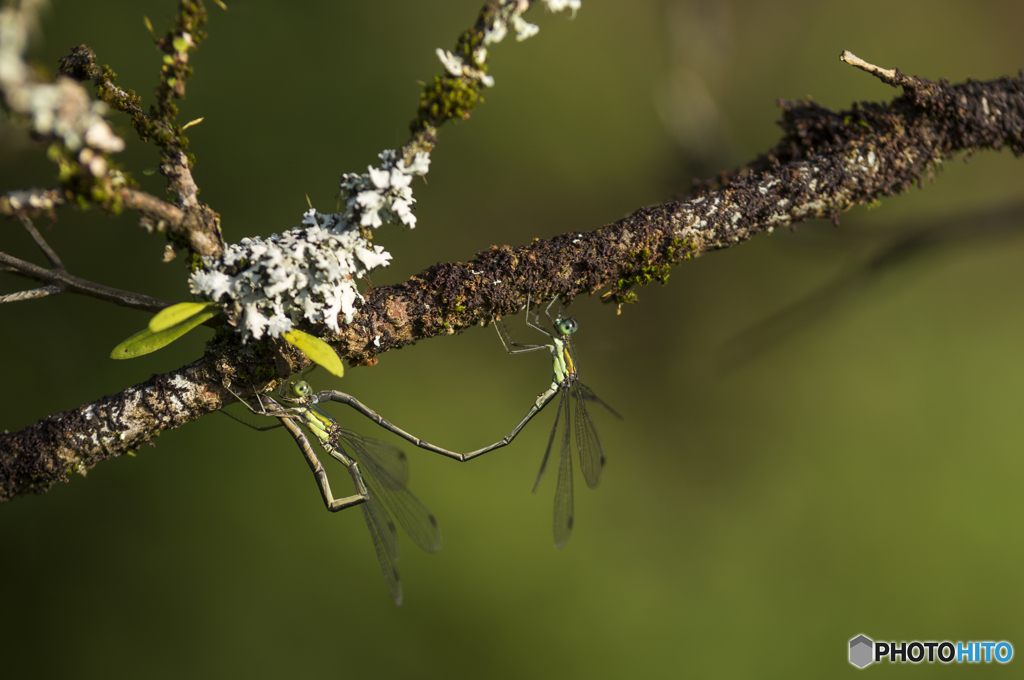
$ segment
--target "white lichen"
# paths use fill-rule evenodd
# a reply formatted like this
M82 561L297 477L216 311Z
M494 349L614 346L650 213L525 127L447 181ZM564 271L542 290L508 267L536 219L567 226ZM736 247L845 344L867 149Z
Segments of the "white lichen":
M486 87L493 87L495 82L493 77L485 73L482 69L466 64L462 58L449 51L437 47L436 54L448 73L456 77L465 76L479 81ZM486 56L486 51L482 48L474 54L474 58L481 66Z
M492 24L484 32L483 42L485 45L498 43L503 40L508 30L506 22L499 17L496 17Z
M463 68L465 64L461 58L442 48L437 48L435 52L447 72L452 75L458 77L463 75Z
M553 12L560 12L566 9L571 9L573 18L581 5L581 0L544 0L549 10Z
M244 341L269 335L276 338L304 319L309 322L322 322L337 333L339 314L348 324L356 314L356 301L362 299L355 282L374 268L388 265L392 256L380 246L373 246L340 214L323 214L311 209L304 214L301 227L267 238L247 238L228 247L221 258L203 258L205 268L194 272L190 278L192 292L223 305L235 316Z
M376 228L386 223L401 223L411 228L415 227L417 220L411 209L415 202L412 194L411 183L414 176L427 175L430 159L426 153L418 152L407 167L395 150L385 150L378 155L382 162L380 168L368 167L368 172L364 174L345 173L342 177L340 187L342 199L346 202L345 220L348 224Z
M490 26L485 30L483 41L484 45L496 44L502 41L508 33L510 28L515 32L517 41L523 41L539 33L539 26L523 19L522 15L529 7L529 2L522 0L505 0L495 13ZM581 0L544 0L548 10L552 12L560 12L566 9L571 9L573 18L581 5Z
M522 18L519 14L512 16L511 25L516 34L517 41L523 41L535 35L539 32L539 27L535 24L528 22Z

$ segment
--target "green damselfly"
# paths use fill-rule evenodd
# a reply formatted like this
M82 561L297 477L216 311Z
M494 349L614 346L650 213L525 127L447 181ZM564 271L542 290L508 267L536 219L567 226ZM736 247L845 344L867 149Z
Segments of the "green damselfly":
M394 563L399 556L395 518L417 545L429 553L437 552L441 546L441 532L435 517L407 488L409 476L408 460L403 452L392 444L363 436L341 427L334 418L316 405L309 385L306 381L284 382L278 398L282 403L264 395L257 410L240 398L241 402L254 413L279 418L279 425L257 427L223 412L258 431L284 426L296 441L315 477L325 505L331 513L356 505L361 506L388 589L396 604L400 605L403 598L401 581ZM313 434L322 448L347 468L357 493L344 498L334 499L327 475L300 424ZM269 409L263 406L263 399L269 404Z
M572 532L574 520L572 449L573 433L583 476L589 488L596 488L600 480L606 460L598 434L586 407L586 401L597 403L617 417L622 417L578 379L578 363L571 337L578 329L578 324L574 318L551 317L550 310L557 297L544 309L555 333L548 332L540 323L539 316L531 324L528 298L526 310L526 322L528 326L548 336L552 342L543 344L523 344L501 338L509 355L548 349L553 357L553 373L551 386L539 396L528 418L533 416L560 394L559 406L549 440L533 490L536 492L550 456L558 431L560 419L565 419L560 444L559 468L555 494L553 530L556 548L563 548Z

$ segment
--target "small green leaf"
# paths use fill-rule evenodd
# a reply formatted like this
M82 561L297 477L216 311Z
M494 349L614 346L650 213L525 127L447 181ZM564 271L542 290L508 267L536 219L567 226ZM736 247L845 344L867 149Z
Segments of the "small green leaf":
M186 320L208 308L216 305L216 303L210 302L184 302L165 308L156 314L150 321L148 327L151 332L156 333L166 330Z
M336 352L325 342L314 336L298 330L294 329L282 334L284 339L304 353L310 360L323 367L335 376L343 377L344 367Z
M220 313L220 309L213 311L205 311L190 317L184 321L159 332L155 333L148 328L133 335L115 347L110 356L113 359L119 360L132 358L153 352L169 344L194 328Z
M184 38L179 36L174 38L172 42L174 49L178 52L182 52L186 51L188 47L188 43Z

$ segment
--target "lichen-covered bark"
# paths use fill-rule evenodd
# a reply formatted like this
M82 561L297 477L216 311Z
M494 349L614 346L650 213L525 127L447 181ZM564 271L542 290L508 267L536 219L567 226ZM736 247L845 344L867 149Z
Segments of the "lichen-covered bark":
M1024 151L1024 81L1021 77L957 84L935 83L878 69L876 75L906 92L889 104L868 103L837 113L810 102L782 102L784 136L775 148L747 166L702 185L693 198L638 210L629 217L591 232L571 232L524 246L493 247L468 263L439 263L402 284L372 289L355 321L336 336L320 327L307 329L327 339L352 363L374 363L377 354L432 336L452 334L521 309L528 295L537 300L591 293L611 285L608 301L629 302L633 286L666 279L670 266L707 250L726 248L774 228L820 216L837 221L840 212L920 184L956 152L1008 147L1019 157ZM78 409L56 414L18 432L0 434L0 502L28 492L42 492L74 470L83 472L100 460L137 448L164 429L176 427L222 406L232 396L222 386L227 379L239 393L244 386L264 387L304 367L305 359L285 343L270 342L240 347L232 334L220 334L201 361Z

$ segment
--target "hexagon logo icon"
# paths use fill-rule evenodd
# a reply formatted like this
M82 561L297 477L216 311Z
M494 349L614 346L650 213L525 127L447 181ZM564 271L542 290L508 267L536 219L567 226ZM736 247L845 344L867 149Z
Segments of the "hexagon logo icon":
M863 668L873 662L873 641L863 635L859 635L849 641L849 662L859 668Z

